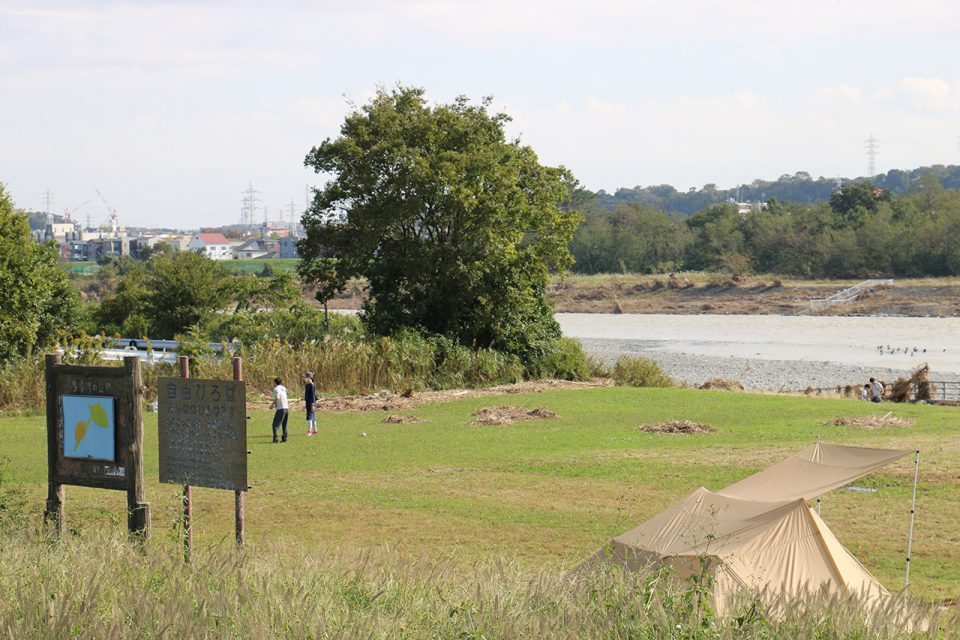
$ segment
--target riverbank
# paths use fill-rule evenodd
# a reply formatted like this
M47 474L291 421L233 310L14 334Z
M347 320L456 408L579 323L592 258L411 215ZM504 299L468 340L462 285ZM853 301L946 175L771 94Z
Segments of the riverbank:
M859 280L798 280L769 275L738 278L726 275L696 272L671 275L605 274L587 276L569 275L553 278L545 293L557 313L622 313L692 315L791 315L810 314L810 300L826 298L856 284ZM945 278L895 279L893 284L862 295L854 302L817 311L815 315L846 316L952 317L960 314L960 277ZM359 309L364 302L363 283L351 282L346 291L328 304L332 309ZM315 304L312 293L306 296Z
M828 297L858 283L854 280L819 281L784 279L773 276L736 278L718 274L688 273L667 276L605 274L592 276L570 276L552 283L547 293L556 311L572 313L649 313L682 314L794 315L810 313L810 300ZM960 314L960 278L938 278L934 279L895 279L893 285L862 294L857 301L816 312L820 315L947 317Z
M623 340L581 339L585 352L605 362L611 364L624 355L647 358L654 361L679 385L698 386L709 380L718 378L740 382L747 390L792 393L812 391L830 392L839 387L863 385L871 376L889 384L902 377L909 378L913 370L838 364L825 361L773 360L739 357L726 357L670 352L648 342ZM960 374L935 372L935 380L960 383Z
M737 380L750 390L790 392L862 384L872 376L891 383L926 362L935 381L960 382L960 318L860 317L795 317L760 315L574 314L560 314L556 316L565 335L579 340L587 353L609 363L624 355L654 359L677 383L695 386L715 377Z

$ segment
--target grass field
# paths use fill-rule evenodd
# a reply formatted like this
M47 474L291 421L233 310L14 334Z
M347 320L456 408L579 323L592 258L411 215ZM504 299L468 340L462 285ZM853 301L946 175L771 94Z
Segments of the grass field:
M299 263L299 259L235 259L222 261L221 264L231 270L255 274L261 272L267 263L275 273L286 271L293 272Z
M921 480L917 500L911 593L934 602L960 597L960 502L960 411L956 408L862 403L854 401L670 389L603 388L473 398L421 406L409 413L430 421L420 424L383 424L384 412L319 414L320 436L305 438L302 413L291 414L291 442L272 444L267 411L252 411L249 432L251 490L246 501L247 535L252 548L275 543L288 550L292 562L300 554L336 547L350 553L387 545L418 557L455 558L465 568L487 557L503 558L529 568L547 565L572 567L609 540L702 486L717 489L816 441L921 450ZM846 546L893 592L902 587L913 470L912 456L858 482L876 492L835 491L824 498L823 517ZM43 416L0 418L0 459L6 458L4 491L23 491L34 518L41 512L46 490L46 442ZM82 536L125 526L123 493L66 487L67 526ZM146 413L145 463L156 545L172 544L179 507L179 487L157 483L156 415ZM233 534L232 493L198 488L194 492L194 537L199 549L217 546ZM498 404L549 408L561 417L494 427L469 424L474 409ZM833 417L887 413L915 421L914 425L869 430L822 424ZM669 419L686 419L714 425L716 433L697 435L648 434L636 426Z

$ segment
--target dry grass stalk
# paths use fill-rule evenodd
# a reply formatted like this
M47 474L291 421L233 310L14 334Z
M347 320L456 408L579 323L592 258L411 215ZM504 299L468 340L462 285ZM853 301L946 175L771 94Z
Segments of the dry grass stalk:
M677 420L665 422L641 425L638 429L645 432L654 433L683 434L699 434L716 432L715 428L709 425L685 420Z
M555 419L559 417L556 413L545 408L536 408L531 410L510 406L493 406L481 408L471 415L477 419L470 422L471 424L486 425L499 425L510 424L519 421L539 419Z

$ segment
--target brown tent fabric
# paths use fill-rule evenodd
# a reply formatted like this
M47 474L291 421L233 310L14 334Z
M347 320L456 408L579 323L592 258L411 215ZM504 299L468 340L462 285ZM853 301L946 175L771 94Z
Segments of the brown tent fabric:
M806 500L846 484L911 452L894 451L818 443L771 467L715 493L701 487L680 502L616 538L581 565L577 571L585 570L600 562L612 562L632 571L670 565L681 579L704 570L714 576L713 599L718 614L727 611L744 591L757 597L775 609L812 593L831 596L855 596L868 605L887 605L891 599L889 592L847 551L819 516L807 505Z
M884 604L890 597L889 592L844 548L825 524L802 499L778 502L761 502L737 499L700 488L685 499L641 525L617 537L581 566L581 571L599 562L612 562L631 570L669 566L683 579L702 570L708 571L714 578L713 605L719 614L727 613L742 592L753 594L773 608L785 606L792 600L813 593L828 595L854 595L871 604Z
M912 452L908 450L893 450L866 448L822 443L818 442L772 466L718 491L724 495L744 500L773 501L804 499L812 499L832 490L843 486Z

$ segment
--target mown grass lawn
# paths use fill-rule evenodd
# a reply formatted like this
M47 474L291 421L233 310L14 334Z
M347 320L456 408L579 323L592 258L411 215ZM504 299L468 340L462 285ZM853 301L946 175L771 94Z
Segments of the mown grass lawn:
M388 544L418 555L462 558L465 566L483 556L504 556L532 567L552 562L573 566L612 537L636 525L701 486L716 490L820 439L853 445L921 450L921 480L917 498L911 593L935 600L960 597L960 408L871 404L854 401L672 389L605 388L480 397L420 406L409 413L429 421L421 424L382 424L386 412L319 414L320 436L306 438L302 413L292 413L290 442L272 444L269 411L252 411L248 432L251 489L246 500L247 536L251 544L280 542L294 554L336 545L353 550ZM902 587L913 472L913 455L857 483L876 492L836 491L825 496L821 514L845 545L894 592ZM43 416L0 418L0 459L6 458L7 483L0 491L24 490L36 517L42 511L46 490L46 442ZM174 541L180 487L158 484L156 414L146 413L145 464L156 545ZM67 525L77 532L124 527L124 494L67 486ZM194 492L194 538L197 545L219 544L233 535L233 493L198 488ZM469 425L476 408L500 404L551 409L561 417L499 426ZM712 425L718 431L701 435L648 434L637 429L640 424L683 418ZM868 429L823 424L838 416L883 415L914 419L915 425Z

